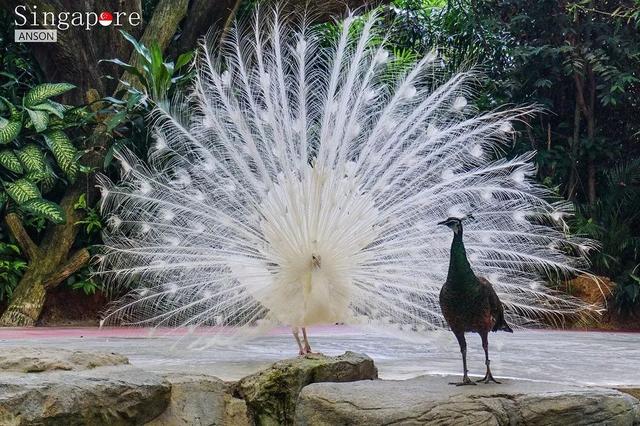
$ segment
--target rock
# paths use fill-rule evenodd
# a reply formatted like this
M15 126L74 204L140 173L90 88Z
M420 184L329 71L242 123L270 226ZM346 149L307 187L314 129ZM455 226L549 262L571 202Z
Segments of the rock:
M125 356L96 352L77 352L51 348L34 350L30 349L12 348L11 353L4 356L3 361L8 371L0 371L0 425L136 425L145 423L162 413L168 405L171 384L153 373L146 372L129 365Z
M310 383L327 382L345 382L376 379L378 375L372 359L364 355L351 352L347 352L342 355L333 357L317 354L281 361L262 371L244 378L237 383L234 395L245 400L255 423L259 425L284 425L293 424L296 402L301 389Z
M636 416L640 402L631 396L612 389L590 388L539 382L505 380L501 386L495 384L459 387L451 386L447 384L459 377L423 376L414 379L399 381L363 381L351 383L320 383L307 386L300 393L295 418L298 425L383 425L392 424L415 425L433 424L444 425L475 424L500 425L585 425L589 424L618 425L631 425L640 421Z
M172 374L165 377L171 384L171 397L169 405L165 412L155 419L145 425L148 426L177 426L181 425L200 426L226 425L241 426L247 426L251 425L248 415L245 401L234 397L231 393L232 389L231 385L215 377L200 375L184 375Z
M128 359L124 356L118 354L97 352L75 351L60 349L26 348L17 347L0 354L0 371L11 371L27 373L48 371L55 370L81 370L104 366L113 366L117 365L128 364Z

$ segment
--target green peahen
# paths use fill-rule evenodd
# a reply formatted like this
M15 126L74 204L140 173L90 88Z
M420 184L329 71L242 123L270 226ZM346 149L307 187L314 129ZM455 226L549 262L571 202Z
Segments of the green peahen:
M451 384L462 385L476 385L469 378L467 369L465 332L476 332L481 336L483 349L485 353L486 376L478 382L490 383L488 382L501 383L493 378L490 368L490 362L488 352L488 331L501 331L513 332L505 320L503 306L491 284L488 280L475 275L468 261L463 241L463 232L462 219L451 217L438 224L448 226L454 233L450 254L450 260L447 278L440 292L440 305L444 316L451 329L458 341L462 355L464 373L462 382Z

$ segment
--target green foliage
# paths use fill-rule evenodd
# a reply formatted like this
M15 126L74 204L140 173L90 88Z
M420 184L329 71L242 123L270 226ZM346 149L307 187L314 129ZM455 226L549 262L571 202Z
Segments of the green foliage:
M37 216L45 218L55 224L62 224L66 221L64 212L60 206L53 202L39 198L35 198L26 202L21 205L22 210L29 212Z
M103 229L103 225L102 218L99 213L98 209L94 207L89 207L87 203L86 194L81 194L78 200L74 205L74 209L80 210L84 210L84 219L75 223L84 226L84 230L87 236L90 236L99 233Z
M44 83L29 87L22 87L18 90L6 91L6 95L13 97L12 101L7 97L0 96L0 144L4 145L0 153L0 181L3 191L3 199L9 199L10 203L3 203L3 208L14 208L57 224L66 222L64 212L54 201L43 199L43 194L50 192L58 182L69 183L76 179L81 169L78 161L80 154L67 135L69 131L83 124L87 118L87 113L81 109L68 107L49 99L75 88L69 83ZM2 77L11 78L6 72Z
M82 291L86 295L90 295L95 294L97 290L101 290L102 288L100 284L94 281L92 277L91 272L89 268L85 268L76 274L69 277L66 281L66 285L77 291Z
M126 63L119 59L112 59L104 60L120 66L126 71L125 80L120 82L124 89L114 96L104 98L110 105L110 111L111 116L106 123L106 130L116 138L105 155L104 168L108 168L111 163L116 152L124 146L136 153L145 156L151 140L147 118L150 111L159 103L164 103L173 96L177 89L190 82L194 73L188 69L194 57L194 52L190 51L179 55L175 61L168 60L163 54L159 46L154 42L148 47L138 41L128 33L121 31L122 35L131 43L138 54L135 62L130 64Z
M103 61L113 63L123 68L133 80L120 82L128 89L130 94L137 95L144 92L154 103L165 101L176 85L180 85L191 78L192 72L182 74L178 72L191 62L194 55L193 51L187 52L178 56L175 62L166 60L160 47L155 41L149 46L142 44L127 32L120 30L124 38L131 43L137 53L137 62L129 64L119 59L107 59ZM135 78L142 86L142 91L136 86Z
M20 249L14 244L4 242L0 242L0 301L2 301L10 299L14 290L27 267L27 264L21 257Z
M489 77L479 83L476 105L482 111L505 105L537 104L543 109L533 120L518 126L511 154L532 150L537 150L538 180L576 203L577 215L571 229L575 233L595 239L600 243L600 250L591 253L592 268L595 273L608 276L617 283L614 302L619 312L640 312L637 281L640 246L639 198L640 114L640 4L637 0L611 2L600 0L558 2L551 0L493 0L482 2L471 0L395 0L392 7L384 9L385 24L392 22L396 24L390 38L392 46L423 54L436 47L451 73L476 63Z
M640 305L640 277L634 274L629 274L626 280L618 282L615 291L615 303L619 314L620 314L624 317L634 313L637 309L638 305Z

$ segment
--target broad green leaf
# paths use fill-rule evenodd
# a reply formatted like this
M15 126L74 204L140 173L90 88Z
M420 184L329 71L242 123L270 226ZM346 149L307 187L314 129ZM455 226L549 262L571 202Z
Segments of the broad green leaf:
M144 45L140 43L130 34L123 30L119 30L123 37L131 43L136 51L141 55L148 61L150 61L150 56L149 51Z
M62 224L66 222L66 218L64 210L56 203L40 198L35 198L19 206L23 210L45 218L55 224Z
M27 93L23 99L23 103L25 107L31 107L40 104L50 97L57 96L70 90L76 87L72 84L68 83L45 83L36 86Z
M25 171L24 170L20 161L13 151L8 149L0 150L0 165L14 173L21 174Z
M37 132L45 131L49 123L49 116L47 112L43 111L39 111L27 109L29 116L34 127Z
M123 122L127 115L128 111L126 110L122 110L116 114L109 118L109 119L106 123L106 131L109 132L116 128Z
M46 170L28 173L26 176L26 178L35 183L40 185L42 192L46 193L51 190L55 186L56 180L56 176L52 169L47 166Z
M41 198L40 192L35 184L26 178L21 179L14 181L16 182L5 183L5 189L7 193L16 203L21 204L33 199Z
M44 136L47 143L56 160L60 167L70 180L75 180L78 172L78 163L76 157L78 151L73 145L65 133L59 130L55 130L47 133Z
M10 142L14 139L19 135L22 128L22 120L16 121L10 121L4 126L0 127L0 144L6 144Z
M16 151L16 154L22 164L24 168L28 173L41 172L46 171L46 164L44 159L44 155L39 147L33 144L29 144L20 150Z
M3 110L7 109L10 113L9 121L21 121L21 116L19 111L9 100L5 98L0 96L0 101L4 106Z
M176 59L175 69L177 70L179 69L190 62L191 62L192 59L194 55L194 51L189 51L178 56L177 61Z
M64 113L65 109L62 105L49 100L47 100L42 103L34 106L30 109L38 111L43 111L48 113L53 114L61 119L65 118L64 117Z

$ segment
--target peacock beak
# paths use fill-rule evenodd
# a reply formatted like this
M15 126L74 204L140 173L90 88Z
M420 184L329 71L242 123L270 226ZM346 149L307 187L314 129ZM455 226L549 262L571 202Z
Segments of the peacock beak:
M444 221L438 222L437 225L446 225L447 221L445 219Z

